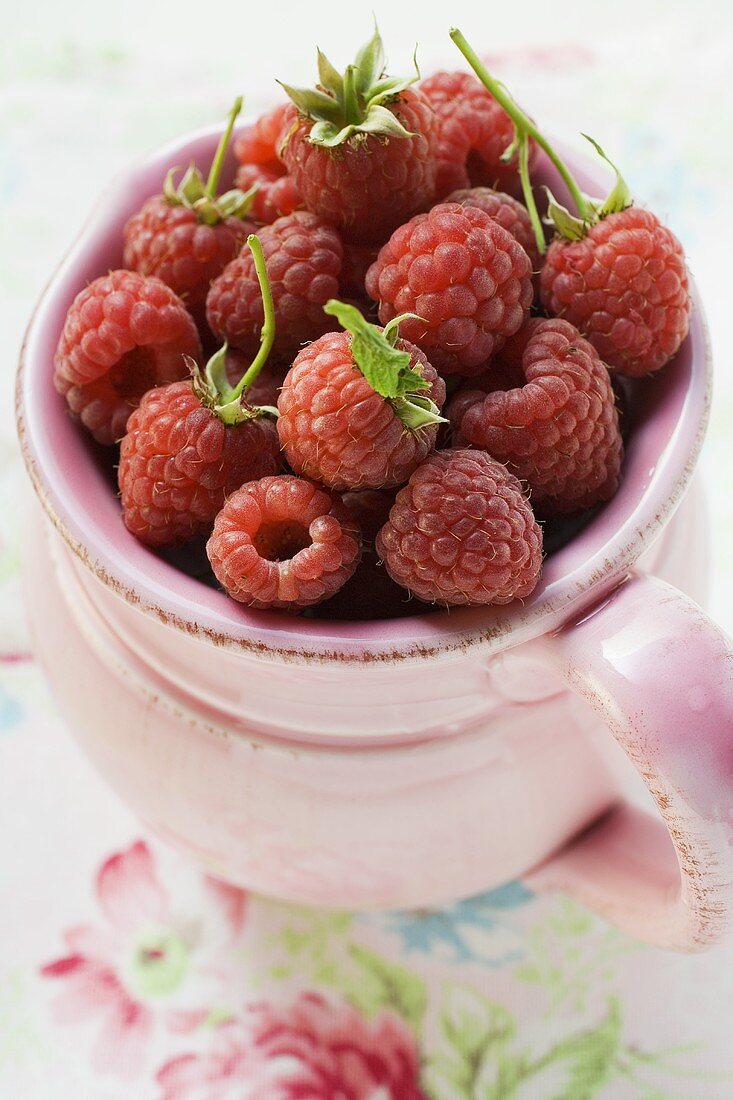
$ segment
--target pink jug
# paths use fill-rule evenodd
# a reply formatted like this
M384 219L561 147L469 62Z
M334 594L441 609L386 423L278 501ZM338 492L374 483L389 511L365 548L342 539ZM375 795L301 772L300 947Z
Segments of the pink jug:
M355 908L425 906L481 891L518 876L537 889L563 889L631 933L661 945L694 951L719 941L733 922L733 646L682 589L696 595L705 572L703 522L696 497L684 499L704 435L710 394L709 350L702 311L696 299L690 335L672 365L645 385L620 491L580 534L547 560L541 585L526 603L369 623L330 622L248 610L157 557L125 531L112 485L51 384L51 361L67 307L84 283L121 262L121 227L145 197L159 190L167 167L211 157L218 134L208 130L171 145L129 174L101 205L44 294L28 330L18 381L19 428L28 470L41 503L27 544L25 584L36 647L74 735L105 778L151 827L198 858L210 871L241 886L302 902ZM635 768L652 797L642 808L627 793ZM570 155L581 182L592 193L603 185ZM563 193L549 165L539 175Z

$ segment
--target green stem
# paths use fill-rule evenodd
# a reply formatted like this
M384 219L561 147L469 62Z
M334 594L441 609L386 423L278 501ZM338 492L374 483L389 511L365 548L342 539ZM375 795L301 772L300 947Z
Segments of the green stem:
M519 173L524 197L540 255L544 255L547 246L543 227L536 203L529 174L529 144L527 135L523 135L520 139L519 148Z
M228 396L229 401L237 400L258 375L268 359L275 337L275 315L274 304L263 252L259 238L254 234L250 234L246 240L251 251L263 301L264 318L260 336L260 347L254 360L237 385Z
M206 195L211 198L216 198L222 169L235 121L242 108L242 99L240 95L236 100L229 115L227 125L218 145L209 173L205 189Z
M579 216L585 220L593 217L593 211L566 165L530 119L516 103L502 83L491 75L458 28L452 28L450 32L451 38L483 84L514 122L518 139L522 139L530 135L545 152L561 176L577 208Z
M357 125L361 120L361 115L356 84L357 70L356 66L352 64L347 67L344 74L344 109L345 119L348 124Z

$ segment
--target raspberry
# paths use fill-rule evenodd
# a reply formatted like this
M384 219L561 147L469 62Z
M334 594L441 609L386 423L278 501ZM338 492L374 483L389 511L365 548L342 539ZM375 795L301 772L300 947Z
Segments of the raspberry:
M146 391L152 387L185 377L188 372L184 356L198 357L200 350L199 337L193 320L180 299L162 281L119 269L95 280L79 293L69 309L54 358L54 385L65 398L73 414L100 444L111 445L124 435L127 419Z
M171 206L164 195L149 198L139 212L131 217L124 228L124 266L145 275L157 276L183 298L192 312L202 310L210 284L239 252L255 227L253 222L230 216L212 226L199 222L195 211L183 205Z
M336 225L350 242L381 243L392 229L434 200L438 131L436 115L424 94L411 86L417 78L384 78L384 55L377 30L343 78L320 53L318 90L285 88L293 102L285 118L279 152L304 199L306 207Z
M545 310L574 324L592 343L607 364L621 373L636 378L660 369L674 355L688 331L690 306L687 272L682 248L676 238L651 212L634 208L629 190L618 170L595 140L588 138L599 156L615 171L616 183L603 201L591 199L582 191L572 172L500 83L487 70L460 32L453 28L450 35L483 83L501 101L514 125L519 153L527 155L531 134L535 134L562 177L577 213L573 214L549 195L548 215L562 239L552 242L540 275L540 295ZM525 202L536 223L539 216L531 186L526 176L521 180ZM544 252L545 240L538 232L538 247Z
M256 357L233 386L228 374L244 364L232 364L226 345L212 356L203 371L190 359L191 380L151 390L129 420L127 433L122 442L118 475L125 525L142 541L154 546L172 546L209 532L228 495L248 481L277 473L281 464L277 432L272 418L253 401L254 383L266 363L274 336L274 312L261 244L253 234L248 239L263 304L264 318L261 344Z
M320 602L335 594L355 571L360 555L360 539L357 526L347 509L336 496L309 481L289 474L249 482L230 497L217 517L206 549L216 577L231 597L252 607L297 610Z
M175 545L208 533L226 498L245 482L277 473L280 467L279 448L274 420L259 416L233 425L224 424L214 410L205 406L190 381L181 381L149 391L129 420L127 433L122 441L118 477L125 525L137 538L151 546Z
M445 385L419 348L400 340L394 348L380 330L366 322L354 307L338 303L338 315L351 331L327 334L302 350L285 378L278 403L278 431L282 447L293 470L336 489L377 488L401 484L434 447L439 419L437 414L445 398ZM394 390L378 392L369 372L368 354L374 351L390 376L394 359ZM426 418L417 406L427 398L434 403ZM417 395L411 403L409 395Z
M379 243L399 224L432 201L435 195L435 159L437 148L437 127L434 112L420 91L409 89L401 94L392 107L395 116L412 137L386 139L378 135L368 135L346 142L336 151L311 143L312 121L291 110L291 126L280 154L308 208L337 226L349 241L364 243Z
M251 214L260 222L270 224L279 218L304 207L302 197L295 181L287 175L284 167L277 161L277 167L252 164L241 165L236 173L235 184L244 192L257 185L257 189L252 199Z
M384 324L402 312L416 314L418 319L405 320L401 332L429 353L431 361L438 370L467 375L479 373L488 359L500 349L504 341L519 329L529 310L533 294L530 261L524 249L496 220L474 206L441 204L411 220L394 232L367 273L366 288L371 297L379 301L379 318Z
M238 253L255 226L243 219L250 206L250 197L235 189L217 198L218 183L234 122L241 108L241 98L235 102L215 155L206 182L195 165L189 168L177 188L173 184L174 169L167 175L162 193L147 200L140 211L131 217L124 228L124 266L143 274L157 276L183 298L194 314L202 312L210 283Z
M517 193L519 189L518 162L516 154L506 163L501 157L512 143L514 136L514 123L486 88L471 74L463 72L439 72L422 81L419 86L435 110L439 122L438 165L436 187L438 198L456 189L480 186L496 187L502 191ZM537 155L536 144L531 141L529 157L530 169L534 166Z
M377 536L377 549L393 579L423 600L449 605L503 604L530 595L538 582L542 561L542 534L517 478L493 458L481 452L460 449L441 451L429 457L412 475L406 487L399 492L388 521Z
M235 178L236 186L246 192L255 184L259 187L254 196L251 209L253 216L263 223L269 224L279 218L303 207L302 197L295 182L286 173L286 168L278 156L279 141L289 104L284 102L240 132L234 146L235 155L241 163Z
M290 104L283 102L251 124L241 129L234 143L234 153L240 163L271 167L279 164L277 151L280 139L285 123L285 116Z
M456 190L443 201L450 203L458 203L477 207L499 222L518 242L525 250L530 260L534 272L539 272L542 263L528 211L522 203L511 195L486 187L475 187L468 189Z
M526 382L521 388L491 393L465 411L460 424L460 437L484 449L531 485L533 504L547 516L584 510L611 498L618 487L623 447L610 377L593 346L569 323L561 319L536 320L524 328L523 372Z
M259 233L275 305L276 325L275 350L284 355L294 353L302 343L317 338L332 325L321 307L338 292L343 253L341 242L336 231L316 215L305 211L299 211L277 220ZM253 353L258 345L263 318L262 299L251 253L246 251L232 261L212 284L207 300L207 316L212 331L220 338L248 353Z
M589 339L605 362L624 375L638 377L655 371L664 366L679 348L688 331L690 308L688 277L683 250L677 238L649 211L633 207L609 214L590 227L582 240L556 240L549 247L540 280L542 302L547 310L570 321Z
M483 400L486 394L499 390L505 391L523 386L525 382L522 366L523 354L529 334L536 324L536 320L530 317L516 334L508 339L498 354L493 357L488 367L480 374L467 379L454 394L447 409L447 416L452 428L454 443L458 447L466 444L461 439L459 430L462 417L470 406Z

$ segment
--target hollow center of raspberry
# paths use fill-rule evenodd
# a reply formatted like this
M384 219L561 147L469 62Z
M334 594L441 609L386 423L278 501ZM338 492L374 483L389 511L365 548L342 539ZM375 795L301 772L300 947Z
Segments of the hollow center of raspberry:
M146 392L154 386L156 381L155 362L155 353L151 348L141 347L136 347L125 353L109 373L110 381L117 394L123 399L135 403L139 401Z
M471 149L468 154L466 160L466 169L470 182L471 186L493 186L497 180L490 180L485 160L478 151Z
M253 544L261 557L274 562L287 561L293 557L301 550L311 545L312 541L307 528L302 524L295 521L267 522L261 526L254 537Z

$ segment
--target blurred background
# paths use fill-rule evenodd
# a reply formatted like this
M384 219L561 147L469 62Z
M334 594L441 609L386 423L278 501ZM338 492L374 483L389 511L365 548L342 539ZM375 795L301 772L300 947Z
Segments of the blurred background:
M4 4L0 45L0 328L5 348L0 367L0 934L0 1096L85 1098L158 1095L152 1084L128 1085L88 1078L81 1034L51 1031L38 967L65 952L59 929L95 912L93 874L104 853L127 849L140 829L100 786L63 735L33 662L22 613L19 583L23 516L31 493L20 464L14 433L13 375L25 325L40 291L111 179L129 163L190 128L223 121L236 93L245 95L245 114L257 114L279 96L275 76L297 86L313 81L317 43L341 69L371 30L371 10L325 0L318 3L144 0L104 5L98 0ZM375 9L393 72L408 68L416 41L421 70L465 67L446 33L456 23L546 131L582 148L581 130L592 134L621 168L638 200L655 208L684 244L709 317L717 378L711 427L702 465L710 507L712 547L712 615L733 632L733 368L731 364L731 179L733 175L733 6L726 0L617 0L611 5L568 0L563 4L377 3ZM617 958L633 948L582 915L528 905L527 926L556 930L569 921L568 952L554 968L593 997L626 997L629 1032L619 1065L645 1066L630 1053L646 1040L669 1052L670 1072L619 1072L571 1092L535 1082L523 1096L533 1100L549 1097L730 1097L733 1093L733 1053L729 1042L733 997L732 954L691 961L638 950L609 976L577 960L588 944L599 947L593 958ZM530 939L496 916L508 906L482 903L473 914L444 914L448 947L410 963L451 981L471 965L474 985L497 982L496 949L475 944L490 929L510 954ZM257 919L279 927L304 921L310 953L338 933L263 903ZM556 1027L532 999L524 1011L541 1046ZM568 1006L578 1034L590 1034L584 1008ZM455 955L463 921L471 926L471 946ZM361 937L393 935L366 922ZM572 921L586 922L574 940ZM481 1098L516 1094L484 1091ZM640 996L633 975L644 976Z

